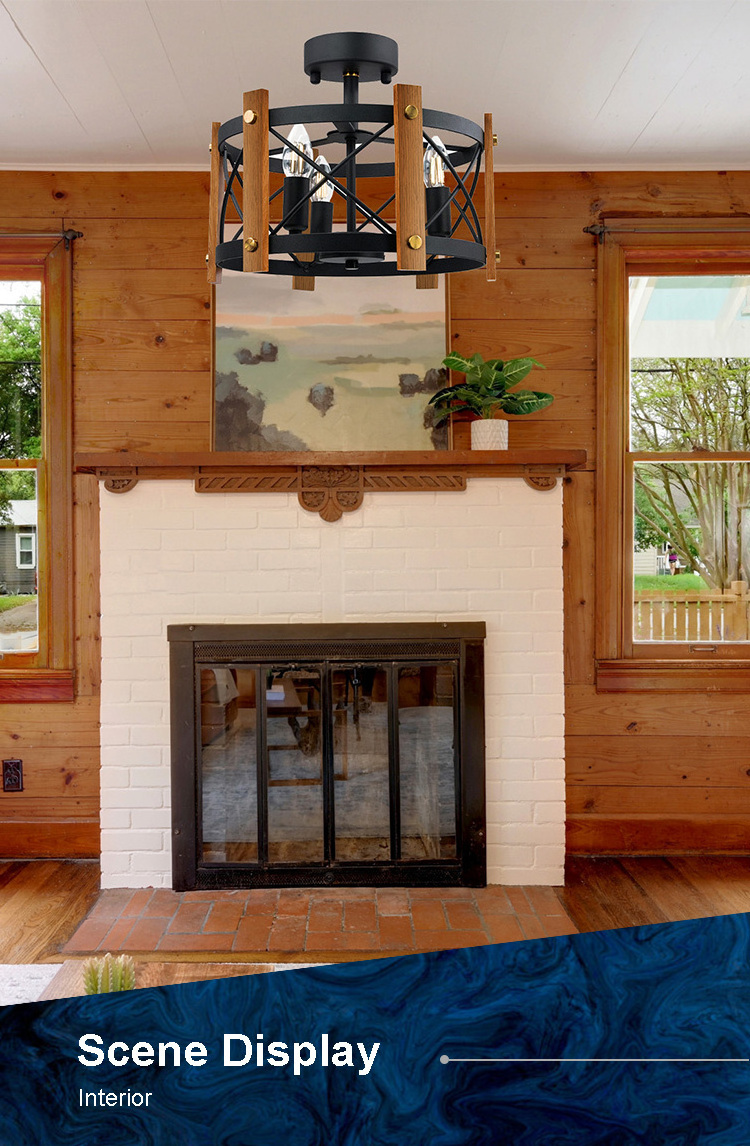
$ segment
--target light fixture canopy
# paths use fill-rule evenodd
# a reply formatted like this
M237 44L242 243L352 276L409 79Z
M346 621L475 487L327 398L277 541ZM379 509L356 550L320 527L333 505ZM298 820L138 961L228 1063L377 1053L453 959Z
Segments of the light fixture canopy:
M484 127L460 116L423 108L419 86L395 84L393 104L359 103L360 82L389 83L398 70L398 45L390 38L369 33L335 33L315 37L305 43L304 68L313 84L331 80L343 83L343 102L269 109L267 90L244 93L243 115L213 126L208 268L211 282L222 269L293 275L293 285L310 289L316 276L417 276L417 286L437 285L436 275L487 267L487 278L495 279L492 117L485 116ZM486 170L484 212L489 231L485 239L474 200L483 156ZM381 158L384 147L393 153Z

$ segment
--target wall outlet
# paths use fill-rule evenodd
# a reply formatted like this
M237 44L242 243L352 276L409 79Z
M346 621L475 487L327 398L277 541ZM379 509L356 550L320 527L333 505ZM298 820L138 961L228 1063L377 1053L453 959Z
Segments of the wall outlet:
M2 760L3 792L18 792L23 791L23 763L21 759L14 758Z

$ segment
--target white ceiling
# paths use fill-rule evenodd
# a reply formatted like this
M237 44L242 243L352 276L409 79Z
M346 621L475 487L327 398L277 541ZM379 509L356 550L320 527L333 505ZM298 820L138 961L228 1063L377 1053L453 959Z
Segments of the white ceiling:
M477 119L492 110L500 142L495 154L497 169L750 169L750 0L332 0L0 0L0 167L14 169L205 169L211 122L239 115L243 90L269 87L272 106L340 99L339 85L311 87L302 67L304 41L315 34L343 30L373 31L393 37L400 44L399 82L421 83L425 105ZM386 89L372 84L361 95L372 102L391 102Z

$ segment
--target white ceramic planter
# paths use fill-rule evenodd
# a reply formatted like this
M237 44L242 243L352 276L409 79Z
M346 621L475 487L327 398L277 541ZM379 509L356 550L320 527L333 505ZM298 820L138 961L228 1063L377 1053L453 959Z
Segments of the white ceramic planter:
M471 423L471 446L473 450L500 450L508 448L508 427L509 423L505 420L495 419L477 419Z

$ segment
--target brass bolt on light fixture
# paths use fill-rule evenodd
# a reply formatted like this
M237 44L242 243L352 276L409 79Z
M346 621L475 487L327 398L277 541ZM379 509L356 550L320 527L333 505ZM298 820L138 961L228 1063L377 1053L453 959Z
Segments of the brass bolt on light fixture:
M491 116L485 116L484 127L457 115L423 108L419 86L395 84L393 104L360 103L359 84L378 81L388 85L398 70L398 44L386 36L353 32L321 35L305 42L304 69L314 85L324 80L343 83L343 102L272 108L265 88L244 94L242 116L212 126L208 275L215 282L221 269L291 275L295 286L310 289L316 276L417 276L417 286L437 285L437 275L487 267L487 279L495 279L493 136ZM485 166L484 197L485 236L474 201L483 157ZM334 221L335 198L344 206L340 223ZM384 147L394 153L383 160Z

